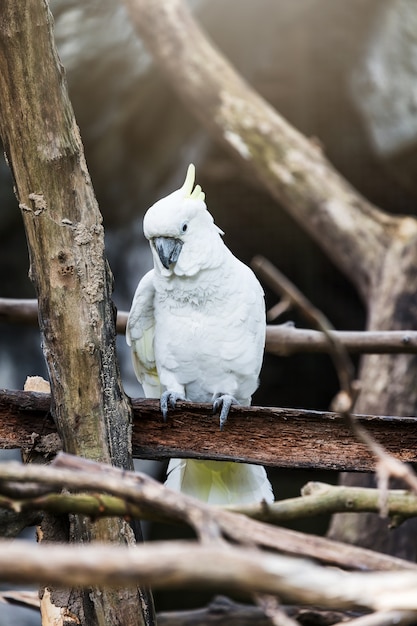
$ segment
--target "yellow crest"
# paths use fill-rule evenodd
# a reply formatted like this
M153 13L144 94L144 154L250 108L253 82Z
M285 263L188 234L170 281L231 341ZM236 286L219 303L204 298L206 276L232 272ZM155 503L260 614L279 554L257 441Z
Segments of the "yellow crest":
M183 183L182 189L184 194L184 198L190 198L195 200L205 201L205 195L200 186L196 185L193 191L193 188L195 180L195 166L191 163L188 168L184 184Z

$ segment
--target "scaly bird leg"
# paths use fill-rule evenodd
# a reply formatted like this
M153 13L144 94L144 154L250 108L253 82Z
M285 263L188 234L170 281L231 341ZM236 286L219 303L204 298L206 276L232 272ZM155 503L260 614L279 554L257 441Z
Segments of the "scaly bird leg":
M170 407L175 410L177 400L185 401L186 399L184 395L180 393L174 391L166 390L161 396L160 403L160 408L165 422L168 414L168 408Z
M219 394L216 398L213 403L213 413L216 413L221 407L220 416L220 430L222 430L227 420L231 405L239 405L240 403L232 396L228 394Z

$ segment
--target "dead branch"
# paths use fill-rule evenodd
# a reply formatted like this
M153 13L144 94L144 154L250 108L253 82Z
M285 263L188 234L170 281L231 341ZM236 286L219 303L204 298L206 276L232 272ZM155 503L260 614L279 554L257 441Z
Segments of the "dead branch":
M355 619L349 620L349 626L391 626L396 625L400 626L415 623L417 615L415 611L384 610L361 616ZM341 622L333 626L345 626L345 619Z
M319 310L270 262L265 257L258 255L252 261L252 266L257 273L280 295L286 299L302 313L304 317L324 335L328 345L328 350L333 361L339 380L341 390L349 401L349 411L352 409L356 396L357 389L355 388L354 371L352 363L344 347L334 335L334 329L324 314Z
M242 79L207 37L181 0L168 0L161 8L150 0L125 0L134 26L145 42L162 72L189 111L198 118L203 127L249 171L259 179L271 193L306 230L315 238L339 267L353 280L364 297L368 296L373 278L377 273L398 220L379 211L350 186L335 170L323 155L321 149L291 126Z
M113 278L105 256L103 223L86 164L80 133L69 98L64 70L58 56L53 35L53 20L47 0L38 0L23 4L8 0L2 0L0 25L0 132L5 155L10 166L28 245L31 278L38 298L41 341L50 379L53 400L52 411L64 448L73 453L128 468L133 467L130 442L132 410L123 389L116 356L114 311L112 301ZM80 624L106 623L110 626L124 622L138 626L151 625L153 605L148 590L129 590L121 597L95 587L82 594L70 589L72 618ZM95 524L73 518L70 532L72 540L86 542L93 540L133 543L135 539L132 527L123 519L111 518L99 521ZM44 536L57 540L56 529L44 525Z
M417 495L417 477L412 469L391 455L356 418L352 412L360 388L358 381L354 381L354 370L347 351L332 332L333 328L323 313L315 308L303 294L264 257L258 256L253 261L253 266L276 291L284 296L301 311L303 315L321 331L328 342L329 352L334 364L339 379L340 389L331 406L343 416L350 425L358 440L364 443L376 458L376 470L380 495L380 505L381 515L386 515L386 502L389 479L392 477L403 480Z
M375 354L417 353L417 331L339 331L335 330L331 332L350 353ZM300 329L288 324L268 325L266 336L266 351L281 356L289 356L300 353L314 353L329 352L328 343L321 332L308 329ZM16 299L0 298L0 321L12 323L36 326L38 322L38 305L36 299ZM128 313L125 311L118 311L116 328L119 334L125 334Z
M345 512L355 513L364 511L378 513L380 509L379 492L375 489L369 488L337 486L316 482L309 482L302 488L302 497L292 498L275 502L266 509L260 505L251 505L236 507L227 507L227 510L236 511L254 519L264 521L280 523L303 518L313 517L317 515ZM387 497L387 515L397 522L417 515L417 497L407 490L388 490Z
M204 623L213 626L271 626L271 621L258 607L233 601L227 597L218 595L205 607L193 610L161 612L157 613L157 620L158 626L199 626ZM310 624L314 622L319 626L330 626L340 621L346 622L349 618L347 613L286 605L282 607L286 614L299 620L302 624L306 622ZM39 610L40 604L39 593L32 591L19 591L9 590L0 593L0 602L15 604ZM381 624L381 626L389 626L389 624Z
M190 525L201 539L215 545L220 542L224 546L223 536L237 543L257 545L291 554L306 556L337 565L354 569L394 570L399 569L417 569L417 564L319 537L268 525L225 510L221 510L179 493L173 492L144 474L128 472L61 453L54 462L53 466L31 467L12 462L0 464L0 480L2 485L9 483L13 485L19 498L23 497L25 483L35 481L42 485L49 485L52 492L64 487L77 491L98 491L120 497L131 503L139 505L147 514L170 518ZM17 482L21 483L20 492L16 486Z
M177 409L171 412L166 424L161 418L159 404L156 400L132 399L134 418L132 440L134 457L164 459L173 457L208 458L215 460L235 460L289 468L317 468L338 470L375 471L375 459L365 444L358 441L349 427L337 413L265 407L232 407L228 422L224 430L220 431L217 418L213 417L211 404L178 403ZM33 449L42 452L56 452L61 447L50 413L50 395L31 392L1 390L0 395L0 447ZM417 418L413 417L399 419L394 416L358 416L357 418L389 452L401 461L413 463L417 462Z
M329 334L339 341L349 353L372 354L382 354L413 353L417 352L417 331L338 331L332 330ZM268 352L281 356L289 356L300 353L314 353L329 352L328 342L321 332L314 330L297 328L289 324L283 324L274 326L267 326L266 348Z
M37 496L28 495L26 484L22 490L17 483L11 485L5 484L0 488L0 508L16 516L19 521L19 515L27 514L16 532L4 523L4 527L10 534L6 536L16 536L21 529L39 519L39 511L57 514L80 514L95 519L102 517L124 517L170 523L173 518L161 510L152 512L137 502L133 503L122 498L101 493L49 493L50 489L43 487L48 493ZM273 502L266 507L261 503L257 504L223 507L228 511L239 513L259 521L273 523L280 523L340 512L380 512L379 495L377 489L367 488L336 486L324 483L310 482L302 488L302 496ZM387 494L387 514L390 518L390 527L397 525L406 519L417 516L417 497L406 490L389 490ZM3 531L0 536L5 536Z
M417 610L416 588L417 584L417 571L397 571L372 573L346 572L336 568L326 568L304 559L286 557L248 548L212 545L207 546L185 541L155 542L133 548L110 545L85 545L81 546L39 545L24 541L0 542L0 580L22 584L35 582L63 586L86 586L98 584L105 587L125 586L130 587L135 584L143 584L158 588L198 588L278 595L286 601L309 605L313 604L336 609L361 608L379 611L396 610Z

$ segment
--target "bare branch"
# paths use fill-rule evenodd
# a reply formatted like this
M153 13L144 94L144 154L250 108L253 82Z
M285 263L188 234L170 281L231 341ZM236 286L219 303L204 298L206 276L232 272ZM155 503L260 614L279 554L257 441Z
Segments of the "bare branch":
M330 353L338 376L341 389L332 403L332 407L344 417L350 425L357 438L368 446L377 460L376 468L380 491L380 513L386 515L386 505L387 491L390 477L398 478L406 482L417 495L417 477L411 468L392 456L388 452L355 417L352 413L359 389L359 382L354 380L354 370L346 349L332 332L333 328L323 313L315 308L302 293L265 258L258 255L252 262L253 266L275 290L290 300L323 334L328 342Z
M417 331L339 331L333 330L328 333L341 343L349 353L376 354L417 353ZM328 342L321 332L314 330L296 328L288 324L272 326L267 326L266 348L268 352L282 356L288 356L302 352L312 353L329 352Z
M54 462L54 466L31 467L12 462L0 464L0 476L1 484L9 482L31 482L35 480L40 484L51 486L52 490L59 489L63 486L72 490L98 491L124 498L130 503L137 504L152 515L159 515L190 524L203 540L213 545L226 545L220 538L221 534L235 543L257 545L292 554L306 556L341 566L351 568L388 570L403 569L417 569L417 564L319 537L264 524L237 514L210 506L183 494L173 492L144 474L128 472L61 453Z
M265 258L259 255L252 260L252 265L255 271L279 294L292 303L295 307L299 309L305 318L322 333L327 341L330 354L333 360L336 371L338 375L341 390L350 400L349 410L351 410L356 396L353 377L354 373L353 366L344 347L337 339L333 333L334 329L323 313L319 310L271 263Z
M181 402L172 412L167 422L162 421L158 400L132 399L134 417L132 439L134 457L161 459L176 457L203 458L217 460L235 460L279 467L317 468L338 470L375 471L375 459L365 444L358 441L342 417L336 413L267 407L232 407L226 428L220 431L217 419L213 417L211 405ZM2 390L0 394L0 448L22 448L51 453L60 449L59 438L49 413L50 396L46 394ZM417 417L400 418L357 415L357 420L365 425L388 451L402 461L413 463L417 462Z
M316 143L308 140L292 127L241 78L210 41L193 18L189 10L181 0L167 0L160 6L149 0L125 0L134 26L147 45L155 61L190 112L196 116L204 127L253 174L261 181L271 193L319 243L333 260L356 284L362 294L367 297L372 282L392 235L402 220L384 214L369 203L340 176L325 158Z
M336 486L324 483L310 482L302 488L302 496L275 502L266 508L261 505L251 505L236 507L227 507L227 510L236 511L254 519L271 522L280 523L302 518L313 517L317 515L345 512L353 513L358 512L380 512L379 494L377 489L368 488ZM387 491L387 513L393 521L391 526L408 518L417 516L417 497L408 491L395 489Z
M38 490L46 491L45 495L33 496L28 493L26 484L14 483L4 483L0 490L0 508L21 514L31 515L29 523L18 525L20 530L27 525L33 524L39 517L37 510L58 514L81 514L93 518L117 516L171 523L172 519L170 515L161 510L150 510L137 502L133 503L122 498L101 493L78 493L74 494L62 493L50 493L50 488L38 486ZM336 486L328 484L315 482L306 484L302 491L302 496L277 501L265 507L263 503L248 505L238 505L223 507L228 511L239 513L256 520L271 523L279 523L321 515L342 512L356 513L361 512L380 512L379 492L375 489L368 488ZM390 518L390 527L396 526L406 519L417 516L417 497L406 490L388 490L387 495L387 514ZM9 535L14 537L17 532Z
M375 354L417 353L417 331L340 331L334 330L330 332L345 346L348 352ZM301 352L314 353L328 352L329 348L328 342L321 332L308 329L300 329L288 324L268 325L266 337L266 351L281 356L290 356ZM18 323L36 326L38 322L38 307L36 299L16 299L0 298L0 321L11 323ZM126 311L117 311L117 331L120 335L125 333L128 314Z
M412 623L415 623L417 615L415 611L386 610L388 611L381 611L361 616L355 619L349 620L349 626L400 626ZM332 626L346 626L346 620L341 622Z
M151 585L154 589L201 588L277 595L287 601L303 604L314 604L332 608L362 608L379 611L396 610L417 610L417 571L398 571L371 573L347 572L334 568L325 568L307 560L281 556L248 548L199 545L193 542L154 542L131 549L112 545L93 546L36 545L25 541L12 542L0 542L0 580L11 582L85 586L98 584L104 586L130 586L137 584Z

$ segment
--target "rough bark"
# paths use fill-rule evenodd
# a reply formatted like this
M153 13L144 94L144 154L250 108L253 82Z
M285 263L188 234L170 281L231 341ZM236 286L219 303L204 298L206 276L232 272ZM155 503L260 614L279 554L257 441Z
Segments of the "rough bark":
M18 2L6 0L2 3L0 25L0 130L7 158L12 171L29 247L30 275L36 289L39 305L39 319L43 348L49 370L53 401L52 411L64 449L75 454L127 468L131 468L130 432L132 411L122 389L115 354L115 317L111 299L112 277L104 255L104 235L101 217L84 158L82 143L68 96L64 72L54 47L51 26L52 20L46 1ZM91 589L89 593L71 592L72 600L70 611L84 623L143 624L142 595L133 589L125 592ZM123 519L92 522L74 517L73 530L75 541L97 540L131 544L134 540L131 528ZM56 595L54 600L58 605L61 601Z
M368 329L415 329L417 318L417 220L412 217L392 217L370 204L341 177L324 157L320 148L305 138L287 123L243 81L209 41L180 0L167 0L162 7L149 0L125 0L133 21L167 79L188 108L220 143L230 151L251 174L257 176L279 202L321 246L335 263L355 284L368 309ZM415 414L417 402L417 362L414 356L368 356L363 360L361 368L362 390L356 410L366 413L393 413L397 415ZM388 536L375 517L363 519L356 517L342 520L333 528L336 536L415 558L417 534L411 522Z
M172 87L188 108L220 143L269 189L271 193L320 244L339 267L350 275L363 297L367 296L387 246L400 221L380 211L353 189L331 165L316 142L310 141L290 125L242 79L210 41L194 19L182 0L169 0L158 7L150 0L125 0L133 22Z
M366 445L358 441L348 424L337 413L266 407L233 407L224 429L220 432L218 418L212 415L212 405L179 402L177 408L171 411L167 421L162 421L158 400L134 399L132 403L134 416L132 437L133 457L164 460L172 457L205 458L216 460L236 460L276 467L370 472L374 471L376 460ZM60 442L49 413L50 397L46 394L8 391L0 393L0 448L22 448L43 454L54 453L60 449ZM356 418L388 452L404 462L417 463L417 418L362 416Z

